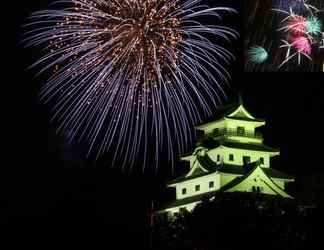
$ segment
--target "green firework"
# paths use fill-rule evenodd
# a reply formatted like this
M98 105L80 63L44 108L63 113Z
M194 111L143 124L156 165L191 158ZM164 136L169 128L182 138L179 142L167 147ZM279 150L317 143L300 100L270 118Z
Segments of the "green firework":
M316 17L308 17L306 23L307 33L313 35L317 35L321 33L322 24L320 20Z
M250 61L254 63L258 64L262 63L267 60L268 56L268 52L262 47L258 46L252 46L248 51L248 56Z

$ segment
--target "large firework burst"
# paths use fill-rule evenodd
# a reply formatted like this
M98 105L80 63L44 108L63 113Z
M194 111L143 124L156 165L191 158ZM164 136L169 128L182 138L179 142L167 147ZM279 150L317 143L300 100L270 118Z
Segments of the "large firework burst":
M71 140L88 138L89 143L89 153L94 153L99 156L106 152L113 152L115 159L123 160L123 166L132 165L142 149L142 155L147 155L149 150L155 152L155 161L159 162L159 154L164 144L168 150L169 159L172 161L174 153L183 153L191 141L191 126L210 113L221 101L225 94L222 88L222 83L227 81L229 74L223 66L234 59L232 54L214 41L220 39L227 41L238 36L236 32L228 27L212 24L202 24L201 20L211 19L220 20L224 12L234 13L233 9L224 7L210 8L197 0L68 0L56 2L56 8L37 12L32 15L28 24L25 42L27 46L44 46L43 55L34 65L42 66L41 73L48 72L52 73L41 92L42 100L55 100L53 119L59 123L58 130L66 131ZM154 149L147 147L148 136L155 139Z

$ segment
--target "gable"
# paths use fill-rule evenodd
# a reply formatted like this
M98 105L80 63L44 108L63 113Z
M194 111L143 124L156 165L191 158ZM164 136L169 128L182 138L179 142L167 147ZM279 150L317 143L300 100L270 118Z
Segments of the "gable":
M255 119L256 118L252 116L243 106L244 105L240 105L236 110L231 113L227 115L228 117L241 118Z
M267 194L276 195L286 198L294 198L288 194L281 188L275 183L273 182L271 178L267 176L263 170L258 165L257 167L253 169L250 173L245 176L236 178L231 182L223 187L225 190L223 191L232 192L238 191L241 192L251 192L253 187L253 186L257 186L263 189L262 192Z
M205 173L207 174L209 172L202 166L201 165L199 161L198 160L196 155L196 158L191 169L187 175L185 176L186 178L192 176L196 176L201 175Z

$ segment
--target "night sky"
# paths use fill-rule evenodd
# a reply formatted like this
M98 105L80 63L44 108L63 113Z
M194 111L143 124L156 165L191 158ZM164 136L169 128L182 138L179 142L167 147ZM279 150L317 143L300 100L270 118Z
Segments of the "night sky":
M57 135L54 128L49 125L49 107L39 104L37 94L41 83L27 67L31 64L33 56L30 51L19 44L22 23L31 11L46 7L49 1L24 1L5 9L14 10L7 17L1 41L6 43L2 48L5 55L3 70L2 87L9 88L2 92L5 101L2 107L2 123L6 127L1 131L5 139L2 144L4 149L1 167L1 198L3 211L0 222L8 226L8 232L12 239L21 239L11 243L24 245L28 242L41 245L41 239L45 241L44 249L54 244L63 245L63 239L68 239L70 244L91 244L102 243L104 248L109 248L114 243L120 244L118 249L124 249L129 244L135 247L143 247L147 244L148 210L151 199L158 200L163 198L164 180L171 177L170 171L163 171L166 162L161 163L162 170L158 175L134 173L122 173L117 166L111 170L103 160L96 163L86 159L83 145L69 145L63 135ZM233 80L230 87L226 88L229 97L228 102L236 101L238 91L242 94L246 107L257 117L266 119L267 125L264 129L265 144L281 148L280 161L276 164L280 170L302 177L309 175L323 173L322 155L324 127L323 121L324 109L323 101L324 95L324 74L298 73L243 73L243 42L239 41L233 47L238 58L238 62L232 65ZM239 28L244 16L240 15L234 19L226 21L231 25ZM241 3L234 3L241 7Z

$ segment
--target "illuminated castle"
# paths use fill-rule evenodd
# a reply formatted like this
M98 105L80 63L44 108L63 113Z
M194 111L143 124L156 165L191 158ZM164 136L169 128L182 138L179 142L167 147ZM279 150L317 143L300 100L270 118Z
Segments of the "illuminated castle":
M185 208L190 211L205 198L212 199L218 192L252 192L283 197L286 198L292 198L285 190L286 183L295 181L293 177L278 171L274 169L270 168L270 158L281 154L278 149L272 148L263 144L263 138L261 133L255 130L265 124L265 120L257 119L248 112L244 107L240 97L240 104L225 108L218 120L196 127L198 138L197 146L193 153L180 159L190 163L190 170L186 173L168 183L168 187L175 188L176 194L176 200L167 205L162 211L174 214Z

